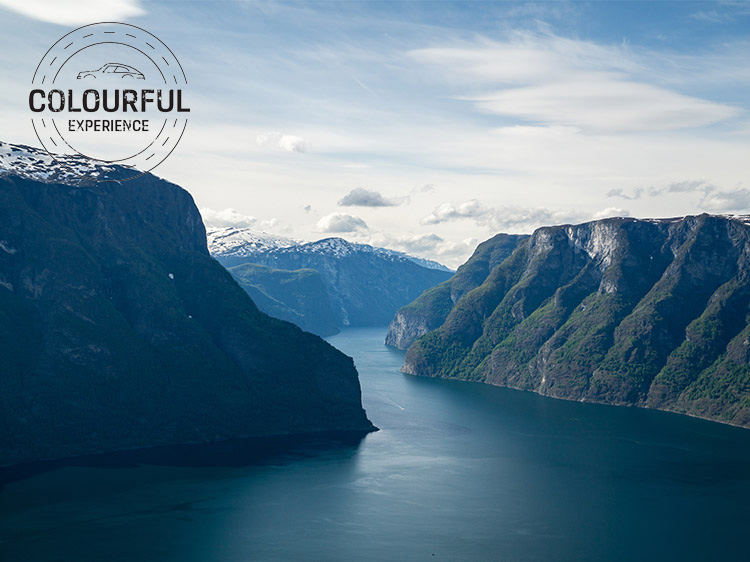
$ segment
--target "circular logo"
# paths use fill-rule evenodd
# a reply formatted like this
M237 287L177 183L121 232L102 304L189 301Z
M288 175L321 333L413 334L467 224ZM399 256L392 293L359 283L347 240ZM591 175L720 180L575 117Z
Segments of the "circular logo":
M129 24L106 22L83 26L60 38L44 55L34 74L28 100L35 132L44 149L60 164L81 176L83 168L71 165L83 159L98 166L88 166L90 180L105 181L95 169L112 165L121 167L115 181L132 179L152 170L170 155L184 134L190 112L185 94L187 79L178 59L165 43L149 32Z

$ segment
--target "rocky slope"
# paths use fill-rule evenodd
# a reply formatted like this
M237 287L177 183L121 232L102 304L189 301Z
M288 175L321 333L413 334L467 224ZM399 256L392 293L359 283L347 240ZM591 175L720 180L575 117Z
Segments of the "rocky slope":
M499 234L479 245L467 262L460 267L452 278L426 291L414 301L398 310L389 327L385 342L389 346L405 350L419 337L439 327L444 321L457 301L466 293L482 284L493 269L508 257L519 244L529 236L518 235Z
M407 351L404 367L406 373L471 380L528 390L559 398L664 409L750 427L750 227L740 219L703 215L663 220L608 219L580 225L540 228L493 271L482 284L459 299L440 327L417 340Z
M261 313L227 271L208 254L203 223L190 195L181 188L148 174L128 182L87 183L46 161L43 152L2 143L0 147L0 353L0 465L119 449L194 442L206 442L238 437L325 431L370 431L372 427L361 406L358 376L351 359L310 333ZM110 179L117 179L125 171L115 166L99 170Z
M304 330L322 336L326 336L338 333L339 329L333 312L333 308L320 275L317 271L310 269L303 269L292 271L275 269L251 263L247 263L229 268L231 274L239 284L250 296L259 309L273 317L291 322Z
M425 290L451 277L453 272L438 263L420 259L398 252L350 242L339 238L331 238L309 243L299 243L285 239L267 239L242 229L218 229L209 231L209 249L218 261L230 269L240 264L251 263L288 271L311 269L319 273L325 286L331 309L338 326L380 326L388 323L398 308L418 297ZM304 311L295 308L296 313L304 316ZM273 310L265 309L266 313L273 314Z

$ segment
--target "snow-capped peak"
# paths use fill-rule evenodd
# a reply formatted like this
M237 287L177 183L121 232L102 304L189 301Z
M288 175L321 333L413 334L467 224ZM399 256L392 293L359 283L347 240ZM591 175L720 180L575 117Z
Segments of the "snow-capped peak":
M207 227L207 234L208 247L212 255L219 256L246 256L261 252L298 245L299 241L285 237L262 232L254 232L246 228L228 227Z
M115 171L115 167L109 166L97 165L87 158L82 156L68 156L56 155L52 157L46 150L27 146L7 143L0 141L0 174L12 174L37 181L53 183L79 184L86 178L100 178L106 173Z
M289 252L312 255L323 255L337 258L341 258L357 254L370 254L392 262L409 261L429 269L444 271L452 270L435 261L414 257L402 252L352 242L336 237L327 238L312 242L304 242L281 236L254 232L247 228L225 227L223 228L207 228L207 234L209 251L216 257L246 257L261 254L285 254Z

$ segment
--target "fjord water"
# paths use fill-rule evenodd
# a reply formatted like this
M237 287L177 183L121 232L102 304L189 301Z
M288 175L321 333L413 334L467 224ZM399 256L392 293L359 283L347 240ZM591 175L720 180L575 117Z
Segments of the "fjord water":
M747 560L746 536L750 523L750 431L668 413L561 401L521 392L478 384L412 377L399 373L403 353L382 346L385 329L349 329L328 341L356 359L369 418L382 429L355 443L324 437L295 445L291 450L267 452L201 449L190 461L169 462L169 454L150 461L128 456L74 463L8 480L0 490L0 560L7 561L330 561L406 561Z

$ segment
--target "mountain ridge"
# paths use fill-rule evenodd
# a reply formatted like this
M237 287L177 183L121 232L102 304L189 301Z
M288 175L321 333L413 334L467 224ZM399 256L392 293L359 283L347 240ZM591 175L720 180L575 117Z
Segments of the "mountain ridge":
M452 307L466 292L479 286L486 278L492 269L510 255L517 245L528 237L527 235L510 235L501 233L480 244L466 263L459 267L454 276L422 294L414 301L400 308L391 322L385 340L386 345L405 350L419 337L437 328L444 322Z
M407 351L403 370L407 373L478 381L531 391L558 398L663 409L747 427L750 423L750 230L744 218L704 215L667 219L615 218L581 224L540 228L490 273L486 280L457 301L440 327L417 339Z
M319 273L324 284L330 309L336 319L337 326L378 326L387 324L397 309L415 298L425 290L450 277L454 273L436 262L429 262L399 252L351 242L335 237L312 242L296 243L290 239L267 239L247 229L211 229L208 234L212 255L231 271L236 272L235 268L244 264L255 264L286 272L286 279L300 278L300 270L311 269ZM305 304L292 296L301 293L301 289L286 285L285 305L305 320L304 324L315 333L329 335L329 328L304 315ZM258 278L252 282L237 278L250 291L264 288ZM282 286L267 284L265 292L284 293ZM264 311L273 314L271 307ZM267 276L263 282L270 283Z

